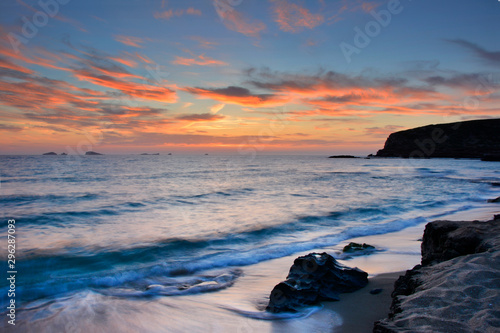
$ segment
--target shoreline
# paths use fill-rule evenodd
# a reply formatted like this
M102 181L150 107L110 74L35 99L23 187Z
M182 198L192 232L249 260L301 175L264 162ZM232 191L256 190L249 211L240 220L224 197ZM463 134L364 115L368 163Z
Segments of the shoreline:
M372 332L374 322L386 317L392 301L391 294L394 287L394 283L400 276L405 274L404 270L399 272L385 273L369 278L369 282L367 286L355 292L342 294L340 296L340 301L324 303L326 308L335 312L342 318L342 324L334 328L333 332L337 333L364 332ZM381 293L375 294L369 292L375 289L381 289Z

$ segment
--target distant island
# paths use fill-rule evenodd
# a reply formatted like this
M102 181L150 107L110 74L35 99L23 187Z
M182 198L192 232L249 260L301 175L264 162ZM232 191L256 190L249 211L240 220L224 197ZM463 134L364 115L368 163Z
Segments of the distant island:
M51 155L49 156L57 155L57 153L53 152L49 152L42 154L47 156Z
M485 160L495 161L500 159L500 119L485 119L442 124L430 125L397 132L390 134L385 143L384 148L378 151L376 155L378 157L428 158L434 157L447 158L481 158Z
M330 158L341 158L339 159L348 158L360 158L352 155L334 155L332 156L327 157Z
M161 155L158 153L141 153L143 154L139 154L142 155Z
M92 151L88 151L84 154L87 155L103 155L103 154Z

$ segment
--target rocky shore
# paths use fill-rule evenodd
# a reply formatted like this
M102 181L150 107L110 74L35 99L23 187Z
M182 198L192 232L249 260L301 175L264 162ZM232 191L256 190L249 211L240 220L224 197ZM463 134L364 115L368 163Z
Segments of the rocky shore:
M392 295L393 300L388 318L376 322L373 331L377 333L408 332L500 332L500 218L495 215L495 219L485 222L476 221L468 222L438 221L427 224L422 241L422 262L397 280Z

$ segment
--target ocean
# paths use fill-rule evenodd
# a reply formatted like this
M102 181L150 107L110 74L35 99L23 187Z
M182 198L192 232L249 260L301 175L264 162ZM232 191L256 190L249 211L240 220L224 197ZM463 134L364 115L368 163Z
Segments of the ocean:
M320 249L330 249L333 255L342 256L334 250L353 238L393 233L453 214L487 206L486 200L500 195L500 173L498 163L473 160L438 159L329 159L323 156L220 156L212 155L184 156L105 155L101 156L0 156L0 205L2 213L2 270L7 276L8 220L15 220L15 287L16 325L13 329L7 322L10 281L0 279L1 328L24 332L144 332L301 331L309 328L317 332L331 331L330 323L341 319L314 306L297 314L271 315L264 312L266 298L276 283L285 278L289 268L276 272L279 259L288 268L296 256ZM416 254L415 247L393 248L389 242L381 251Z

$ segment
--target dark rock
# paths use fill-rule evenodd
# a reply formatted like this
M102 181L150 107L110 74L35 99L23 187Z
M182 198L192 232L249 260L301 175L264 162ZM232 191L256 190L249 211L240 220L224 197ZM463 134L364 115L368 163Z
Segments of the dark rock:
M158 153L143 153L140 155L147 155L156 156L161 154Z
M476 221L470 222L442 221L435 221L426 225L424 233L423 241L421 245L422 261L422 265L426 265L452 259L459 256L487 251L487 247L483 242L484 237L489 231L489 227L483 222Z
M104 155L93 151L88 151L84 154L87 155Z
M496 162L500 161L500 154L498 155L486 154L488 155L484 155L481 159L483 161L498 161Z
M61 156L67 156L67 153L63 152L62 154L61 152Z
M384 148L378 151L376 156L381 157L427 158L432 157L465 158L481 158L488 155L500 156L500 119L488 119L484 120L477 120L426 126L393 133L386 140Z
M500 257L496 254L500 249L500 224L497 219L485 222L475 221L437 221L427 224L424 233L422 245L422 265L418 265L408 271L395 282L394 290L391 295L393 299L388 318L375 322L373 332L377 333L420 332L428 331L429 327L433 328L432 332L449 332L454 331L475 332L476 325L482 324L483 328L476 331L485 331L493 330L494 323L488 321L495 314L494 309L484 308L488 303L482 305L474 303L476 296L465 293L458 293L454 289L458 282L453 279L463 279L463 285L474 284L474 288L496 290L492 284L490 275L484 272L500 266ZM469 308L458 311L447 311L462 300L466 304L474 304ZM470 320L470 314L480 312L475 306L483 306L481 319ZM431 295L441 295L447 287L446 294L454 296L443 299ZM461 329L450 328L449 324L464 325ZM469 266L473 267L467 274L463 274L463 268ZM428 309L434 309L435 314L429 315Z
M375 295L379 294L384 290L381 288L378 288L370 290L370 294Z
M50 156L55 155L57 155L57 153L53 152L49 152L42 154L45 155L49 156L50 154Z
M327 157L330 158L341 158L339 159L348 158L358 158L358 157L350 155L334 155L332 156Z
M343 252L345 253L345 252L349 253L363 251L371 251L375 250L375 247L365 243L361 244L353 242L351 242L343 248Z
M266 310L274 313L286 311L295 311L304 306L315 304L322 301L334 301L339 300L339 293L352 292L366 286L368 282L367 278L368 274L356 268L350 268L340 264L330 255L326 253L312 253L305 256L298 257L291 268L286 280L275 286L270 295L269 303Z
M496 187L500 186L500 182L492 182L491 185Z
M488 203L495 203L500 202L500 197L496 197L498 198L492 199L487 200Z
M495 214L494 216L494 220L500 220L500 214Z

